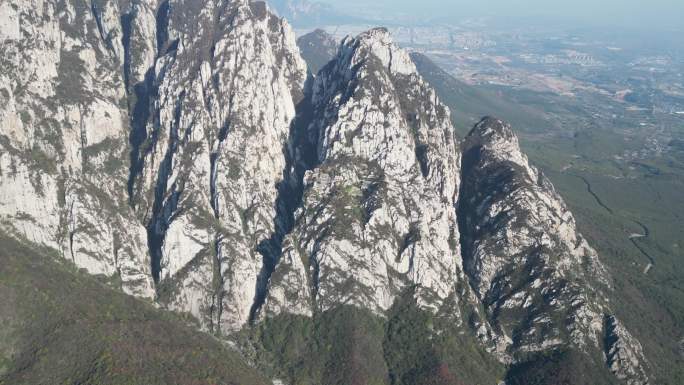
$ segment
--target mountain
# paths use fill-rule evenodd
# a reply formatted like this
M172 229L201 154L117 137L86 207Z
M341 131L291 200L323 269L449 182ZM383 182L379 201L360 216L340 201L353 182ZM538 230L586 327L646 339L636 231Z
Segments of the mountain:
M314 115L307 131L309 143L316 155L304 176L302 208L295 214L295 225L286 242L285 256L289 262L306 261L312 277L311 297L317 309L323 311L339 304L351 304L380 311L389 310L398 293L412 284L425 290L425 305L436 308L450 295L458 279L459 249L455 207L459 174L458 148L449 121L448 111L441 105L434 103L435 94L415 73L415 68L408 55L394 46L385 30L373 30L356 38L344 41L334 62L318 74L313 84L312 103ZM291 274L302 274L301 264L280 264ZM287 283L295 278L275 270ZM272 287L280 289L280 281L272 281ZM306 284L298 293L305 294Z
M567 342L591 356L600 357L602 350L610 368L617 377L633 384L647 383L647 377L643 367L645 360L641 346L612 315L607 299L599 288L610 289L610 280L595 251L578 232L574 218L547 178L529 163L520 150L517 139L508 125L497 119L485 118L466 137L463 147L463 178L459 205L465 269L478 296L482 300L490 321L513 349L514 361L524 361L540 352L567 349Z
M300 49L300 53L307 63L308 67L312 74L316 74L336 55L339 42L331 35L321 29L317 29L302 36L297 39L297 44Z
M17 0L2 8L2 104L0 124L0 227L12 252L2 255L14 263L2 282L17 277L1 316L24 303L35 305L9 321L21 331L23 321L55 308L66 326L73 323L74 312L87 318L84 354L69 357L82 381L108 380L119 369L138 378L153 378L162 360L180 360L188 366L187 382L259 383L260 379L243 361L271 379L294 384L496 384L505 379L508 383L573 384L608 383L647 384L652 373L640 344L611 308L612 280L596 252L576 228L574 217L549 181L527 161L510 126L495 118L483 118L461 142L453 125L451 113L421 75L410 55L395 45L386 29L379 28L342 40L333 57L315 75L307 68L288 23L274 15L263 2L239 0L137 2L106 0L83 2L46 1L42 7ZM51 346L50 325L27 323L24 334L41 336L28 345L40 377L61 370L41 358L44 351L62 355L65 344L81 342L70 328ZM149 366L135 367L124 356L141 348L120 336L161 337ZM162 309L152 311L138 301L103 289L81 275L65 290L59 285L72 279L61 264L80 269ZM202 347L209 370L190 358L162 351L177 345ZM9 345L2 367L24 369L20 348ZM177 332L165 339L146 327L147 318ZM181 314L209 336L190 331L164 310ZM8 384L26 373L11 368L0 380ZM108 334L100 325L123 319L118 333ZM51 270L59 280L40 286ZM211 361L225 355L226 367ZM45 289L39 299L30 288ZM125 316L128 307L141 317ZM22 257L38 267L21 265Z
M494 111L506 117L523 135L522 140L535 162L549 172L572 208L577 211L577 220L582 230L588 233L591 243L597 246L602 262L609 264L612 275L611 283L616 289L607 291L608 301L626 325L636 332L643 345L643 352L651 358L652 371L658 373L658 383L678 383L681 376L680 370L676 369L681 361L677 341L682 340L676 320L680 313L663 299L663 295L649 292L654 285L669 293L672 289L666 280L662 284L653 278L643 279L641 269L635 270L634 276L627 272L633 265L625 260L631 257L628 245L622 248L616 246L624 243L625 231L623 226L612 221L603 220L604 208L585 199L585 194L590 198L583 181L572 176L563 177L549 167L559 156L568 158L575 154L572 148L566 153L558 154L556 147L550 151L541 149L534 133L539 131L539 127L554 130L567 130L566 125L549 118L554 114L542 111L539 106L529 106L516 102L514 98L460 82L437 66L428 57L412 51L411 56L420 75L433 86L441 101L450 108L454 126L460 137L468 135L467 121L477 121L478 116ZM300 42L305 41L307 45L313 45L331 36L319 31L315 34L303 35L298 42L302 47L302 55L307 62L311 62L308 49ZM625 186L625 192L615 191L616 206L625 194L633 193ZM650 215L645 212L634 212L628 210L634 215ZM635 286L635 279L644 282ZM662 326L654 329L654 323ZM325 52L321 48L316 52Z
M104 2L87 8L85 3L55 3L39 10L21 2L16 14L34 15L22 21L37 29L35 41L19 40L8 48L6 84L12 86L4 113L7 122L3 127L2 216L34 241L54 248L90 273L118 276L125 292L157 300L169 309L194 313L209 330L234 329L248 322L263 258L259 243L265 243L277 232L276 185L282 181L286 163L284 150L307 72L286 22L270 14L263 3L220 1L199 7L193 2L151 4L137 2L122 10L116 2Z

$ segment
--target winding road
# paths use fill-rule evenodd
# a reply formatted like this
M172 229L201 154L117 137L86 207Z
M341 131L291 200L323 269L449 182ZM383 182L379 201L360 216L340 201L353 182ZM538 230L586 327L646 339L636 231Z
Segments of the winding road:
M605 204L603 202L593 190L590 183L589 182L586 178L580 175L570 173L568 174L576 177L583 181L586 186L588 193L594 198L598 205L605 209L606 211L612 215L614 215L614 213L612 209Z
M644 234L633 235L629 237L631 242L641 253L643 255L649 260L649 263L644 270L644 274L648 274L648 273L655 265L655 261L653 257L639 245L638 241L642 239L646 239L650 236L650 232L647 226L640 222L636 220L631 220L636 224L642 228Z
M655 265L655 260L639 243L645 239L649 238L651 234L649 228L645 225L637 220L630 220L642 229L643 234L633 234L628 237L630 241L649 262L642 273L647 274ZM614 211L602 201L600 197L594 192L590 183L584 176L572 173L566 173L583 181L586 186L588 192L594 199L598 205L604 209L610 214L614 216L616 215Z

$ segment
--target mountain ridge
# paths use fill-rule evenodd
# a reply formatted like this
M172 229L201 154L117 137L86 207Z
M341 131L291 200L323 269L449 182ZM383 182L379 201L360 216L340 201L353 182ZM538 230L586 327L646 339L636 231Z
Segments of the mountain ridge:
M9 36L8 64L2 76L17 88L3 88L10 102L3 110L0 188L3 225L58 251L62 257L92 273L118 278L125 292L153 300L167 310L193 314L204 331L226 338L288 315L306 323L349 305L371 314L349 317L341 311L345 333L356 334L375 318L393 314L388 327L404 324L402 314L393 311L405 301L418 320L438 315L449 321L425 329L425 338L458 333L472 337L500 363L518 368L513 382L538 369L524 364L544 361L536 355L559 353L561 363L578 361L598 371L609 370L627 385L648 384L647 362L638 343L613 315L595 282L609 283L596 254L577 231L574 220L549 181L528 164L509 125L491 117L481 121L461 144L451 121L450 112L420 75L409 54L395 45L386 29L378 28L342 41L333 60L314 75L308 72L287 22L272 15L263 2L212 1L202 6L182 0L154 3L103 1L91 4L51 2L40 11L21 1L13 12L43 20L35 46L15 35ZM421 383L404 371L402 358L391 354L369 370L368 377L383 383ZM434 383L459 383L458 374L449 370L445 352L428 350L431 361L423 368ZM385 343L412 353L412 346L391 345L400 335L388 332ZM360 353L351 346L340 354L356 364ZM387 354L376 326L373 350ZM23 67L47 71L40 76L22 77ZM34 19L24 18L22 28L32 28Z

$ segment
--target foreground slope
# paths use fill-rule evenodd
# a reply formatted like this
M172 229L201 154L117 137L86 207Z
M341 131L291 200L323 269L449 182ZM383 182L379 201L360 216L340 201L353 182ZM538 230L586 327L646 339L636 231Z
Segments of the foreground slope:
M51 256L4 235L0 235L0 321L3 326L0 330L0 384L53 384L72 383L95 384L207 384L264 385L268 383L252 369L243 363L242 358L215 339L195 330L179 317L158 310L149 304L129 297L72 268L52 260Z

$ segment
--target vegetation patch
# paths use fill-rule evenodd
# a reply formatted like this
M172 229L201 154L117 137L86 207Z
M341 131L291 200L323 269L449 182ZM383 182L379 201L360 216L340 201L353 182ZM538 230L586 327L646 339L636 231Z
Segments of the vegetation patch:
M235 337L244 350L252 352L252 358L260 369L288 383L299 384L352 384L419 385L495 384L504 377L504 368L479 347L479 343L466 332L455 326L455 319L449 316L439 316L418 307L413 288L402 294L385 318L378 316L368 310L350 306L342 306L317 314L312 318L290 315L281 315L268 319L256 326L244 330Z
M506 381L507 385L594 385L599 384L610 385L619 383L603 365L588 358L586 354L567 349L563 349L535 355L528 361L513 366L507 374Z
M18 338L0 340L0 380L1 385L42 384L198 384L267 385L267 381L242 362L242 358L216 340L187 326L182 318L156 309L150 305L113 290L93 278L78 272L73 268L56 262L50 255L0 233L0 308L10 299L13 312L1 312L3 325L10 325Z
M80 58L78 50L62 50L58 69L57 83L55 88L56 92L56 98L63 103L70 104L75 104L87 100L88 95L84 85L83 75L86 71L85 66L85 62Z

